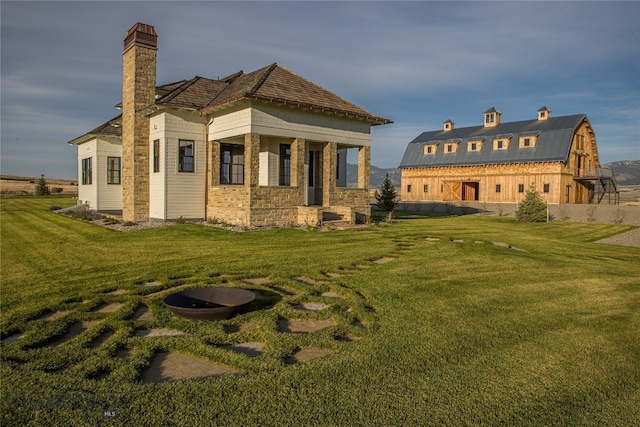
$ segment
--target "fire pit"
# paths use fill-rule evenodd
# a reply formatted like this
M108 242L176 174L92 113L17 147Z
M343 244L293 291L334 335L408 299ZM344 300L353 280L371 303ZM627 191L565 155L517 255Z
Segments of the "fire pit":
M178 316L186 318L201 320L218 320L227 319L233 316L237 311L251 303L255 299L256 295L249 290L232 288L199 288L187 290L169 295L163 300L165 306Z

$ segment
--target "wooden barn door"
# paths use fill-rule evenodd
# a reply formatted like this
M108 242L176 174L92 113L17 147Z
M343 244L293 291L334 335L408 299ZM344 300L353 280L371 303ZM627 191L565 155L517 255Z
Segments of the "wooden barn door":
M461 200L461 182L451 181L445 181L443 184L443 188L444 192L443 199L445 201L457 201Z
M479 194L479 182L462 182L462 200L469 201L477 201Z

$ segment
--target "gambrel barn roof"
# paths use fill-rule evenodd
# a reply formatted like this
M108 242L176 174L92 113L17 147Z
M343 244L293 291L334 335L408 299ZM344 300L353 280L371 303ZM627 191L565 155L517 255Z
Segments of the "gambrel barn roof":
M583 122L589 123L585 114L550 117L546 120L530 120L500 123L493 127L475 126L449 130L425 131L408 144L399 168L426 167L465 166L498 164L567 161L574 133ZM523 136L535 136L537 140L534 147L519 148L518 139ZM511 140L506 149L494 150L493 139L507 138ZM482 141L481 148L476 151L468 151L467 142ZM445 145L452 142L459 144L456 152L445 152ZM426 155L423 148L427 145L435 146L435 153Z

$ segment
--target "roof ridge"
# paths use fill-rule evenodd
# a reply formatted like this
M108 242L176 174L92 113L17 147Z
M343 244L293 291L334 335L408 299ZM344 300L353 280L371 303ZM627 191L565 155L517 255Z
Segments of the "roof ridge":
M255 96L255 94L258 90L264 83L266 80L271 74L278 66L277 62L268 66L261 68L266 70L261 78L256 83L245 95L248 96ZM255 72L259 71L261 70L255 70L257 71Z
M165 101L169 101L173 99L181 93L191 86L198 80L202 78L203 77L196 76L195 77L189 80L185 80L184 83L177 88L171 91L167 94L159 98L159 100Z

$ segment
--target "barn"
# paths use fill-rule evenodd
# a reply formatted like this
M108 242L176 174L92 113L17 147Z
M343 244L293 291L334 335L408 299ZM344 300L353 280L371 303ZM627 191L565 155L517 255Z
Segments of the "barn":
M402 187L400 193L402 202L436 201L441 202L471 202L516 203L524 199L527 190L531 188L540 193L544 200L552 204L575 203L618 203L618 193L613 172L600 167L595 133L586 115L580 114L552 117L551 110L545 106L540 108L535 119L511 122L502 122L502 114L493 107L484 112L483 125L459 128L450 119L444 122L443 129L423 132L408 144L400 165Z

